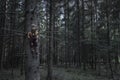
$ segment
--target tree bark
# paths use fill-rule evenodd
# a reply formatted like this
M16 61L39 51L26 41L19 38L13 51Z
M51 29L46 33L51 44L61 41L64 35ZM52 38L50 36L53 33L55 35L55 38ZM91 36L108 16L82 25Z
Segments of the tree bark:
M0 28L4 28L5 26L5 16L6 6L5 8L6 4L6 0L2 0L4 1L0 0L1 4L0 2L0 22L1 20ZM2 36L0 43L0 69L2 69L3 65L2 67L3 61L2 63L3 59L2 61L3 53L3 44L4 46L3 41L4 41ZM0 35L4 35L4 30L1 30L0 33Z
M25 41L26 47L26 54L25 67L25 71L26 69L25 74L25 80L40 80L40 74L39 63L40 65L39 58L39 39L37 39L37 46L34 52L32 52L30 45L29 40L26 35L26 43ZM36 10L37 6L38 0L26 0L25 3L25 19L26 23L25 21L26 25L25 23L26 30L24 31L29 32L31 31L31 26L32 28L31 24L33 24L37 25L38 20L37 17L38 19L38 14ZM32 55L33 53L34 57Z
M85 6L84 4L84 0L81 0L82 5L81 6L82 11L81 14L82 14L81 19L81 32L82 30L81 35L82 40L86 39L85 38L84 31L85 31L84 26L85 28L84 24L85 20L85 14L84 10ZM86 56L87 56L85 52L85 46L84 42L81 42L81 50L82 54L81 54L83 65L83 69L86 70Z
M106 0L106 7L107 5L106 13L107 23L106 21L107 31L107 43L108 47L110 47L111 46L110 39L110 21L109 23L110 19L110 14L109 16L110 10L110 0ZM112 78L114 80L113 70L112 67L111 58L110 49L108 48L108 52L107 50L108 56L107 54L109 68L111 73L111 75L110 75Z
M49 38L48 45L49 49L48 50L49 52L47 56L47 61L48 71L47 76L47 80L52 80L52 60L53 46L53 29L52 25L53 27L52 22L53 18L52 14L53 10L52 12L53 8L53 4L52 0L49 0L50 4L49 9L49 16L50 14L49 21L49 29L48 27L49 32L52 32L47 34L49 35L47 36L51 36Z

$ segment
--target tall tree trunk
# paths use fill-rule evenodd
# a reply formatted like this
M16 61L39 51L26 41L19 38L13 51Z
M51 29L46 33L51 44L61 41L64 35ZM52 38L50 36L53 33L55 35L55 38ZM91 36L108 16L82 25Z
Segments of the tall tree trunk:
M16 16L16 12L15 14L16 10L16 5L17 7L16 2L15 0L10 0L10 28L11 32L10 30L11 34L11 35L15 33L16 32L11 31L14 30L16 26L15 27L16 20L15 22ZM11 54L11 58L10 56L11 60L11 65L10 65L12 69L11 72L11 74L14 80L14 73L13 75L14 71L13 73L14 69L15 68L13 68L15 64L14 63L15 59L14 61L15 57L14 59L15 55L15 49L14 51L15 47L15 36L12 36L11 39L10 43L12 46L10 50L11 50L9 54Z
M4 29L3 28L5 27L5 18L6 4L6 0L0 0L0 22L1 20L0 28ZM2 67L2 62L3 48L3 37L1 37L0 46L0 70ZM4 35L3 32L4 34L4 30L2 30L0 31L0 35Z
M67 16L66 12L67 14L66 7L66 3L65 5L64 8L64 12L65 18L64 16L65 20L65 31L64 29L65 33L65 36L64 34L65 40L65 47L64 58L63 62L67 68L67 59L66 61L67 55L66 56L67 52ZM67 2L67 0L65 0L65 3Z
M49 52L47 58L48 71L47 76L47 80L52 80L52 60L53 46L53 29L52 22L53 18L52 14L53 10L53 0L49 0L50 5L49 8L49 16L50 14L49 21L49 34L48 32L49 40L49 46L48 44L49 50L48 48Z
M30 45L29 40L26 35L26 58L25 71L26 69L25 74L25 80L40 80L40 70L39 65L40 67L39 63L40 65L39 58L39 39L37 39L37 46L34 52L32 52ZM37 17L38 19L38 14L36 8L37 10L37 6L38 0L25 0L25 19L26 23L25 21L26 25L25 24L26 28L26 32L30 32L31 30L31 26L32 28L31 24L33 24L37 25L38 20ZM33 56L34 54L34 58Z
M68 39L69 37L69 22L68 24L69 19L68 21L69 15L69 11L68 13L69 9L69 6L68 1L70 0L65 0L64 14L65 16L65 58L64 56L65 60L64 58L65 62L65 67L67 68L68 67L69 59L68 60L69 52L68 48L69 50L69 43L68 45L69 41Z
M83 40L85 39L84 34L84 27L85 17L84 6L85 8L84 1L85 0L82 0L81 3L82 3L82 7L80 8L82 8L82 12L80 13L82 13L81 20L81 32L82 30L81 35L82 40L81 45L81 49L82 47L81 51L82 49L82 55L83 67L85 71L86 69L86 59L85 46Z
M109 17L110 9L110 0L106 0L106 7L107 5L106 13L107 23L106 21L107 31L107 44L108 46L109 48L110 47L111 43L110 45L110 21L109 23L110 19L110 15ZM113 80L114 80L113 69L112 69L111 56L110 49L108 48L108 53L107 52L108 56L107 54L108 58L108 60L109 68L111 73L110 77L111 76Z
M94 34L93 36L94 32L94 27L93 23L94 17L94 5L93 7L94 3L93 5L93 0L91 0L91 53L90 54L91 58L90 65L91 63L91 68L94 69L94 60L95 54L93 45L94 41L93 43Z
M81 67L79 66L81 66L81 62L80 57L81 56L80 53L81 50L80 45L80 9L79 2L80 4L79 0L76 0L76 5L77 11L77 15L76 28L76 36L77 34L76 39L77 39L76 43L77 41L76 46L76 57L77 61L76 59L77 63L77 66Z

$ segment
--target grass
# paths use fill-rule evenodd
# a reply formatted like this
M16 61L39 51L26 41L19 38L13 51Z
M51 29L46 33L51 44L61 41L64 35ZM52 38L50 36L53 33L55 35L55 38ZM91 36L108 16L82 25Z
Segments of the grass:
M109 80L107 78L99 77L101 76L96 76L92 74L94 72L90 71L84 71L79 69L67 68L68 69L64 68L53 68L53 80ZM24 76L21 76L20 74L20 70L14 70L14 74L13 76L11 70L6 70L8 71L0 71L0 80L24 80ZM41 69L41 73L40 77L41 75L41 80L46 80L47 72L47 68L43 67Z
M69 68L65 69L67 68L55 68L54 66L53 71L53 80L109 80L107 78L94 75L93 73L95 72L92 71L84 71L79 69ZM41 80L45 80L47 75L43 75L46 74L47 74L47 69L46 68L42 68L41 71Z

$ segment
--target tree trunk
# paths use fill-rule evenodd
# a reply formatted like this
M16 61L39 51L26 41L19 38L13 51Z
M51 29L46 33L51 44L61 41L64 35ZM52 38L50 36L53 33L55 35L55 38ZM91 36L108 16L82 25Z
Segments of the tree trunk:
M110 15L109 17L110 9L110 0L106 0L106 7L107 5L106 13L107 23L106 21L107 31L107 43L108 47L112 46L111 45L110 40L110 21L109 23L110 19ZM108 54L107 52L108 56L107 54L108 58L108 63L111 74L112 75L110 75L113 80L114 80L114 78L112 66L111 59L110 49L108 48Z
M80 57L81 56L80 53L81 50L80 45L80 9L79 2L80 4L79 0L76 0L76 5L77 11L77 15L76 28L76 41L77 39L76 44L76 48L75 46L76 50L76 54L75 52L76 56L76 58L77 66L80 67L81 66L81 62Z
M49 49L48 50L49 52L47 56L47 63L48 67L47 80L52 80L52 60L53 46L53 28L52 24L53 16L52 17L53 5L52 0L49 0L50 4L49 9L49 16L50 14L49 21L49 29L48 27L49 31L48 36L49 36L49 40L48 44L50 45L48 45Z
M5 26L5 16L6 6L5 8L6 4L6 0L2 0L4 1L0 0L0 22L1 20L0 28L4 28ZM3 37L1 37L0 46L0 70L2 68L2 64L3 64L2 60L3 54L3 44L4 46L3 42L3 40L4 42ZM1 30L0 33L0 35L4 35L4 30Z
M81 37L83 41L85 39L84 34L84 27L85 17L84 6L85 8L84 1L85 0L81 0L82 5L81 6L82 11L81 14L82 14L81 19L81 29L82 33L81 31ZM86 70L86 59L85 46L84 42L81 42L81 46L82 56L81 55L83 64L83 69Z
M26 69L25 74L25 80L40 80L40 74L39 63L40 65L39 58L39 39L37 39L37 47L36 47L34 52L32 52L30 45L29 40L26 35L26 43L25 41L26 47L26 59L25 63L26 61L25 67L25 71ZM38 14L36 9L37 7L38 0L26 0L25 3L25 19L26 23L25 21L26 25L25 24L26 28L26 32L30 32L31 30L31 26L32 28L31 24L33 24L37 25L37 19L38 21L37 17L38 19ZM33 56L34 54L34 58Z

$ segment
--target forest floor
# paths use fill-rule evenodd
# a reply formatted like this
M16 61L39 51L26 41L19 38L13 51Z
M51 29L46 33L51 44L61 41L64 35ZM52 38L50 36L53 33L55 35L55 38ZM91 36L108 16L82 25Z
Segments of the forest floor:
M65 69L67 68L53 68L53 80L111 80L105 77L98 76L91 71L85 71L77 69L69 68ZM20 70L13 70L13 73L12 70L8 70L6 71L0 71L0 80L25 80L23 75L22 77L20 74ZM47 68L41 67L41 80L46 80L47 70Z

